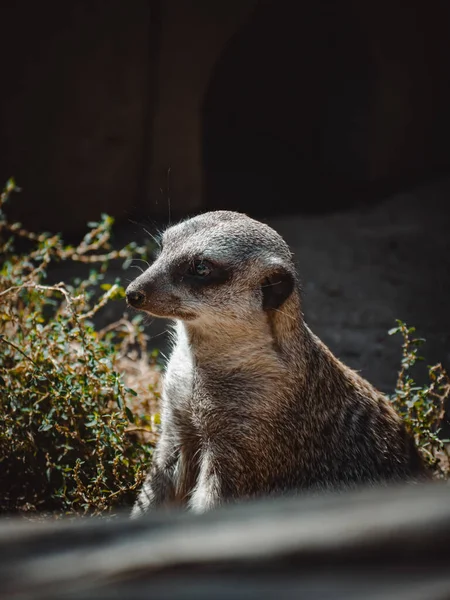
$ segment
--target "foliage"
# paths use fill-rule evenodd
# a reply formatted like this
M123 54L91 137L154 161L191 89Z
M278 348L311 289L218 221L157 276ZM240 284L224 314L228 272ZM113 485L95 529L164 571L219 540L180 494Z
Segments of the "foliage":
M0 254L2 262L0 276L0 512L34 511L90 513L110 512L117 507L131 503L137 487L141 485L151 460L152 422L149 415L157 399L158 373L154 358L146 359L146 340L138 317L130 321L126 316L101 331L95 331L92 319L109 301L123 299L124 291L119 282L103 283L108 266L114 260L130 261L133 255L143 256L146 250L131 244L118 251L111 249L110 241L113 219L105 214L99 223L90 223L88 232L77 246L65 245L60 235L38 234L28 231L19 223L9 224L3 208L16 188L10 179L0 199ZM83 279L68 283L44 284L51 263L69 261L97 266ZM147 386L140 381L140 397L126 385L120 373L127 361L141 366L149 377Z
M423 456L438 478L449 478L450 470L448 444L449 440L442 439L441 435L445 417L447 401L450 395L450 378L440 363L427 368L429 381L426 385L417 385L411 374L413 368L417 362L424 359L418 355L420 346L426 341L422 338L412 337L415 332L415 327L409 327L401 321L397 320L398 326L390 330L389 334L399 334L403 337L401 366L395 392L391 397L394 407L404 420Z

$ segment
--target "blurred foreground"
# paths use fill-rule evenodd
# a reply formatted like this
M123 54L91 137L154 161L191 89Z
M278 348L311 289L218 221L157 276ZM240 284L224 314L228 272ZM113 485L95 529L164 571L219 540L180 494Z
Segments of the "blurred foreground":
M312 497L290 498L227 507L201 516L178 512L156 512L139 521L130 521L126 516L110 521L97 519L34 523L15 520L0 522L0 598L55 599L122 599L210 600L283 598L346 599L414 599L433 600L450 598L450 489L447 484L430 484L425 486L405 486Z

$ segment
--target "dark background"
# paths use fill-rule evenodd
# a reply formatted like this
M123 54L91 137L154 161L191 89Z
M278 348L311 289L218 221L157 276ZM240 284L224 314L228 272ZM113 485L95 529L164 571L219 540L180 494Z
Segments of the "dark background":
M209 209L230 208L267 220L283 234L296 252L305 290L305 310L308 321L338 355L386 391L392 389L399 360L399 342L386 338L397 317L416 325L421 335L428 338L427 361L450 362L449 272L450 110L450 4L445 0L427 3L419 0L355 0L300 2L292 0L116 0L18 1L1 3L0 182L13 175L23 190L11 207L11 215L31 228L61 231L70 238L83 233L85 223L105 211L115 216L121 241L142 237L142 229L131 226L129 220L164 223L170 213L173 219Z

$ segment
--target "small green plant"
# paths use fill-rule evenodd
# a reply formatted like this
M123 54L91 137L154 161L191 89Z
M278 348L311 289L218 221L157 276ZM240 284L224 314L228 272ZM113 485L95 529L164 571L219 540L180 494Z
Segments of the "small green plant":
M414 435L415 441L426 461L433 470L437 478L448 478L450 474L449 453L448 446L449 440L441 438L442 428L444 423L448 399L450 395L450 378L441 364L427 367L429 382L424 385L417 385L411 374L414 366L423 359L418 353L425 340L414 336L415 328L409 326L397 319L397 326L389 331L390 335L399 334L403 337L402 350L402 359L395 392L391 397L394 407L404 420L409 431Z
M38 234L28 231L19 223L9 224L3 208L17 188L10 179L0 199L0 512L39 511L57 513L100 514L130 503L143 480L151 459L153 432L158 391L158 371L154 357L147 358L146 343L139 317L129 320L126 316L101 331L95 331L92 319L108 302L125 298L120 282L104 283L105 273L112 260L130 261L133 256L144 256L146 249L131 244L120 250L112 250L110 244L112 218L104 214L98 223L90 223L88 232L77 246L65 245L60 235ZM67 283L45 284L48 268L53 262L71 261L93 266L86 278ZM121 372L132 382L139 394L126 384Z

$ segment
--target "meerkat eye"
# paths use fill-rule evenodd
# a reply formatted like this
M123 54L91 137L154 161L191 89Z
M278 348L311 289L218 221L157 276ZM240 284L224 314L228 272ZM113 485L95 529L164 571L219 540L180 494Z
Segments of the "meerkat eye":
M189 270L190 274L201 278L205 278L211 275L213 271L213 267L208 261L200 260L195 260L191 265Z
M192 259L186 266L186 263L177 271L175 276L179 277L178 281L184 282L193 289L219 285L224 283L230 279L231 273L229 269L222 265L213 263L205 259Z

